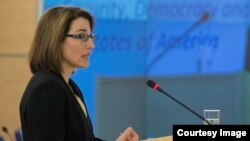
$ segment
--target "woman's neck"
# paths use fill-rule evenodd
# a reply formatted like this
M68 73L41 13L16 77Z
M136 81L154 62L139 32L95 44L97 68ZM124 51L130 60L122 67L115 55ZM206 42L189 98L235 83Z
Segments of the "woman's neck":
M69 84L69 80L71 75L74 71L74 69L66 66L67 65L62 65L62 72L61 73L65 81Z
M70 76L68 73L62 72L61 73L65 81L69 84L69 80Z

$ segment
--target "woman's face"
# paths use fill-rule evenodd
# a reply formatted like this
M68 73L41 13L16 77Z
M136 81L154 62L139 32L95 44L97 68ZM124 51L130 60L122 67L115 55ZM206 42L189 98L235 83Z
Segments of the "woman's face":
M87 36L91 34L91 30L89 21L86 19L81 17L72 21L70 29L68 33L68 35L65 39L63 43L62 50L63 59L62 60L62 69L67 72L70 71L75 71L73 70L77 67L88 67L89 63L89 59L91 52L91 51L94 47L94 43L92 39L93 38L87 38L89 39L85 41L78 38L71 37L77 35L75 36L82 37L79 35L87 35Z

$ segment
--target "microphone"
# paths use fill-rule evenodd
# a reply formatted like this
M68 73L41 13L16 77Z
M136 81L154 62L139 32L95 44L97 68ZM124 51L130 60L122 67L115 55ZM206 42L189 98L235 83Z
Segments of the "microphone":
M200 18L198 22L200 24L208 20L209 16L209 14L210 13L207 12L203 13L203 14Z
M14 141L13 137L11 136L6 126L3 126L2 128L3 132L4 132L8 135L11 140L12 141Z
M175 98L170 95L161 88L159 86L159 84L158 84L152 80L147 80L146 84L151 88L155 90L157 90L162 93L169 97L176 102L188 110L199 118L204 121L209 125L211 125L211 123L202 116L197 113L187 106Z
M208 20L209 16L209 14L210 13L206 12L199 18L199 20L197 21L188 28L185 32L175 39L172 43L165 47L166 48L151 60L151 61L145 70L145 74L149 74L148 73L150 70L158 60L162 58L164 54L165 54L171 49L178 43L188 34L199 25L203 23Z

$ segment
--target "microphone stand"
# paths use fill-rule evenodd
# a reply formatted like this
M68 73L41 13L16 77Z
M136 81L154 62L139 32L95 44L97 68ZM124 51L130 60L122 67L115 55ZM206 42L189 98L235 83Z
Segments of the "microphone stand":
M13 137L12 137L8 131L7 127L3 126L2 128L3 132L4 132L8 135L11 140L12 141L14 141Z
M174 47L175 47L176 44L180 42L180 40L188 34L200 24L204 22L208 19L209 15L207 12L205 13L204 13L200 19L193 24L182 34L180 35L182 36L177 37L173 42L166 47L165 48L165 49L154 58L152 60L147 67L145 71L145 74L149 74L148 73L153 66L159 59L163 57L164 54Z
M162 89L159 87L156 89L172 99L173 100L182 106L195 115L202 120L203 120L209 125L211 125L211 123L206 119L202 116L197 113L187 106L182 103L178 100L170 95Z

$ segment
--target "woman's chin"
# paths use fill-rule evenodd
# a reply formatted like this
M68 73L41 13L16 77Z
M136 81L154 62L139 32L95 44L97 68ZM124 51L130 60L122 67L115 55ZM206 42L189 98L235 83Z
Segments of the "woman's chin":
M83 63L85 64L81 64L77 67L82 68L88 68L89 66L89 64L87 63Z

